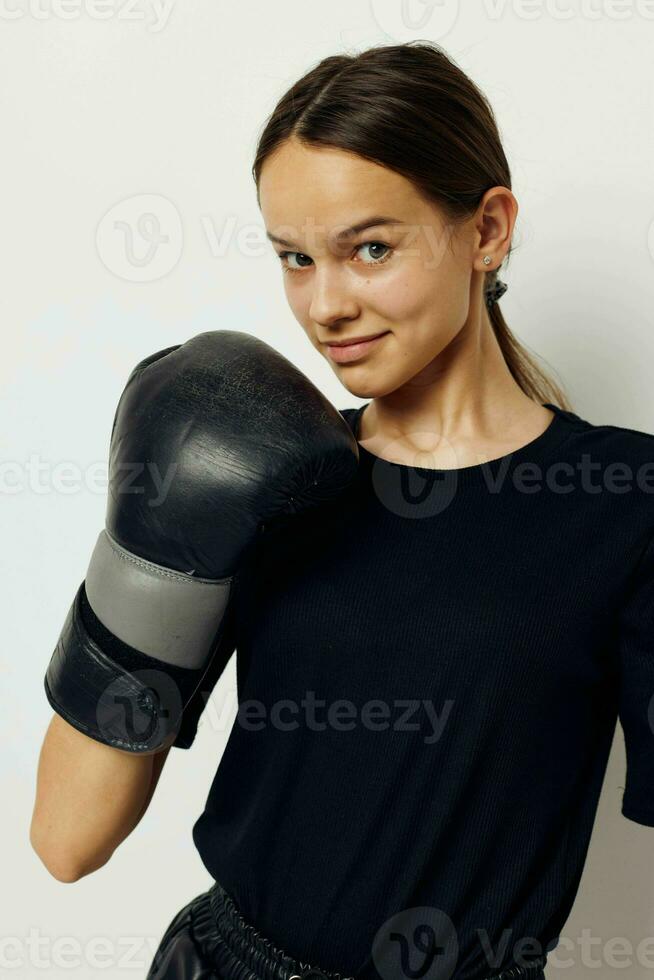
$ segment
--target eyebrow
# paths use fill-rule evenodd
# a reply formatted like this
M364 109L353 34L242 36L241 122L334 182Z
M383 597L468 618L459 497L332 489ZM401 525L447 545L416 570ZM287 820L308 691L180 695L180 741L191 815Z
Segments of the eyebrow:
M394 218L382 215L369 217L358 223L345 229L338 233L338 238L349 238L371 227L393 224L404 224L404 222ZM273 242L292 248L296 245L294 243L274 235L270 232L266 232L268 238Z

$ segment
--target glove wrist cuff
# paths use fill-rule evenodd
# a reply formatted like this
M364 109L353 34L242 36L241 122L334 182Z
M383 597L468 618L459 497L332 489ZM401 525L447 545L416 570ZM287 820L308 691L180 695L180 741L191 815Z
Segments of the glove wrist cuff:
M181 723L184 705L180 688L162 662L161 669L150 667L127 670L105 653L90 635L83 621L81 606L84 583L82 583L71 606L44 678L46 696L53 709L78 730L103 743L131 752L145 753L164 748L173 742Z

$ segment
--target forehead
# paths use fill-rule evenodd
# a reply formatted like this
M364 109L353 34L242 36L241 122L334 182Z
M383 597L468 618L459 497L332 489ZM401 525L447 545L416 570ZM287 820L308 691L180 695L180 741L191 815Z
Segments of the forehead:
M309 219L327 228L355 223L357 218L376 213L391 213L406 221L416 215L422 202L413 185L402 175L353 153L334 148L307 146L294 139L285 142L268 158L262 167L259 184L259 199L262 213L269 231L274 232L276 224L300 223Z

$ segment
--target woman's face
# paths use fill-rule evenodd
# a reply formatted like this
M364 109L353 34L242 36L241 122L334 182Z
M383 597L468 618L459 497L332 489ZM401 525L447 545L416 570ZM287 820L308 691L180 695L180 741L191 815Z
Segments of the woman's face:
M328 361L346 389L360 397L375 397L390 393L409 381L427 385L445 365L433 363L459 332L468 319L475 244L474 223L463 223L456 236L435 204L425 200L409 181L396 172L339 149L308 147L293 139L285 142L264 162L259 183L259 200L267 231L283 267L285 291L291 310L314 346ZM382 336L360 347L334 347L329 344L376 335ZM355 232L348 229L363 224L368 226Z

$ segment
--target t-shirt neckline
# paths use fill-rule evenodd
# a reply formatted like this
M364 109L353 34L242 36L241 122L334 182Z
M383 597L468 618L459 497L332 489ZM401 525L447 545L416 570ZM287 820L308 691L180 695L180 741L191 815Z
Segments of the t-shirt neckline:
M502 467L512 468L519 463L528 461L534 463L542 462L554 448L562 443L570 434L573 429L571 414L552 403L540 403L553 411L554 415L546 429L531 441L509 453L481 463L458 468L440 469L417 466L395 462L373 454L358 442L360 417L365 409L370 403L368 402L356 409L352 429L358 444L360 463L367 466L390 467L400 471L412 471L421 475L455 479L459 482L474 481L494 473Z

